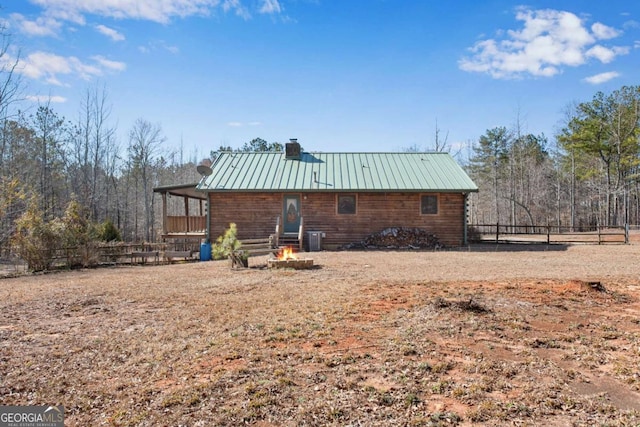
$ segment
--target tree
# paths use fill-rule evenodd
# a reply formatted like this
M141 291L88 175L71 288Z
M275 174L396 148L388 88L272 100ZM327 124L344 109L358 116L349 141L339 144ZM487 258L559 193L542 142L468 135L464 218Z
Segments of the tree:
M19 73L14 72L19 62L19 54L13 59L9 53L11 45L11 38L4 23L0 23L0 255L14 229L14 222L24 208L23 203L26 196L27 181L22 181L19 176L20 170L23 166L15 162L16 159L28 161L28 157L21 157L24 146L15 144L17 134L26 135L23 128L14 120L14 116L17 112L13 110L13 104L20 100L20 92L22 88L22 84Z
M144 239L151 242L154 228L154 216L153 197L152 190L153 186L151 182L153 162L165 138L162 134L160 125L155 125L141 118L137 119L129 133L129 156L131 163L131 170L137 182L141 184L144 203L143 205L144 217Z
M39 176L40 205L45 221L49 220L62 212L62 207L67 202L64 194L66 187L66 177L64 173L65 155L64 139L67 134L64 118L59 117L51 108L49 103L46 104L39 106L35 114L31 116L31 124L34 131L35 141L37 149L34 156L38 164Z
M596 206L598 223L604 225L615 225L620 222L622 205L626 205L628 184L638 173L640 149L640 86L632 87L625 86L608 95L598 91L591 101L578 104L572 116L557 138L566 152L571 154L571 160L575 163L576 177L579 181L591 183L591 196L599 202Z
M22 184L18 179L6 177L0 175L0 257L3 257L7 244L15 230L15 220L21 215L26 197L27 192Z
M14 250L22 259L26 261L29 269L33 271L47 270L51 267L57 243L61 233L56 229L56 225L52 222L47 222L44 218L36 200L32 199L29 203L27 210L16 221L16 231L12 237L12 243Z
M548 165L549 155L546 149L547 138L543 135L524 134L512 139L511 143L508 149L509 167L509 179L512 225L518 225L522 223L522 219L518 214L519 210L523 210L530 225L542 222L547 219L549 206L546 201L550 196L548 190L549 176Z
M78 196L81 203L89 207L92 218L98 220L107 215L109 207L109 199L114 183L112 174L115 174L119 148L115 136L116 128L109 124L111 109L105 87L99 89L97 86L86 90L82 103L78 121L73 133L74 191Z
M436 118L436 124L434 141L433 150L436 152L449 152L451 147L448 143L448 137L449 133L448 130L445 136L444 139L440 136L441 131L438 125L438 122Z
M19 55L12 59L9 54L9 50L11 46L11 38L4 23L0 23L0 120L3 122L9 119L13 113L11 106L16 102L20 100L20 92L22 88L22 83L19 74L15 72L17 66L19 62ZM4 145L0 145L0 160L4 150Z
M238 151L255 152L283 152L284 146L280 143L276 142L270 143L260 138L255 138L249 142L244 144Z
M492 198L492 209L489 220L492 221L500 221L500 185L505 176L505 167L508 163L508 149L511 136L506 127L497 127L486 131L485 135L481 136L477 144L473 148L473 156L470 160L469 169L471 173L476 181L490 183Z

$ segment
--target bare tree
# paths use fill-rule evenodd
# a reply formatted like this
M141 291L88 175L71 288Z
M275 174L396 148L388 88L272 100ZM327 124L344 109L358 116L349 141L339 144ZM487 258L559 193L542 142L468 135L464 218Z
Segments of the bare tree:
M151 241L154 227L154 212L152 194L153 185L151 184L153 162L159 150L161 145L165 140L160 125L151 123L143 119L137 119L129 133L129 156L131 161L132 173L138 178L142 188L144 203L144 236L146 241Z
M450 152L451 147L448 143L449 132L447 131L443 139L440 135L441 131L438 124L438 120L436 119L435 137L434 142L434 151L439 152Z
M9 54L9 49L11 45L11 38L5 26L0 23L0 126L4 129L13 114L12 105L18 101L20 97L19 94L22 86L20 76L15 71L19 61L19 56L13 59ZM8 141L8 133L3 132L0 136L0 169L4 165Z
M117 157L118 147L115 137L116 128L110 124L111 106L108 102L106 89L95 86L87 89L81 105L81 109L74 136L75 141L73 149L76 173L74 189L83 204L89 207L93 219L97 220L106 215L108 207L103 199L108 196L109 181L106 171L114 169L113 158ZM102 206L106 209L102 212L98 209Z

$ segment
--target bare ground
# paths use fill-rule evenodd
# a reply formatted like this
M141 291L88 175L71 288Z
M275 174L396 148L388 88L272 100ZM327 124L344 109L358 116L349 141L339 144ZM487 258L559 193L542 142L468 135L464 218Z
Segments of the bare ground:
M251 269L234 271L224 262L135 267L119 267L0 279L0 405L63 404L68 426L111 425L117 426L302 425L370 426L565 425L640 426L640 244L596 246L509 246L479 246L470 251L412 252L335 252L307 253L318 267L307 271ZM251 264L262 266L267 258L251 258Z

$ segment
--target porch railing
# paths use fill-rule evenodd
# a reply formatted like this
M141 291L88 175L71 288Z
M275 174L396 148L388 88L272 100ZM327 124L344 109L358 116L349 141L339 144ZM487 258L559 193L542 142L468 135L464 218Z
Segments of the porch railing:
M196 233L200 232L204 233L206 230L206 216L166 216L166 228L165 233L169 234L174 233Z

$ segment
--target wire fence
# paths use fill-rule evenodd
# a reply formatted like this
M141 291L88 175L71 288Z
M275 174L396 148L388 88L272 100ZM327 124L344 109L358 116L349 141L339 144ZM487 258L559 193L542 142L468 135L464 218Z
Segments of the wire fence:
M603 244L628 244L630 225L605 227L591 226L574 227L551 225L506 225L498 223L494 224L470 224L468 228L469 242L521 243L533 243L560 244L564 243Z

